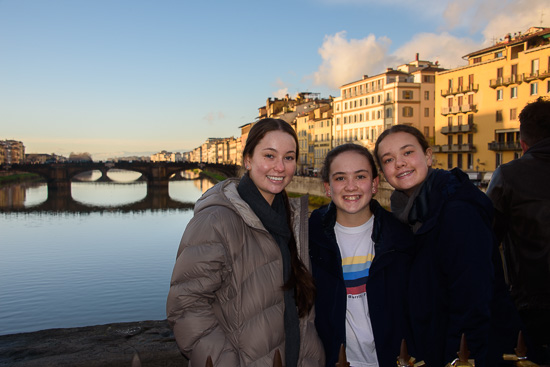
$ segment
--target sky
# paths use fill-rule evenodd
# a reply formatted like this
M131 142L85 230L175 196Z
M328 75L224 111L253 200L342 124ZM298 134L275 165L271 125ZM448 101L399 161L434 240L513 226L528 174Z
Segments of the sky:
M52 153L67 156L71 153L90 153L95 160L134 155L149 155L160 151L183 152L196 148L209 138L239 137L241 125L255 121L260 107L265 106L267 98L295 97L299 92L320 93L322 98L340 95L340 86L414 60L417 52L421 60L438 61L443 68L455 68L466 64L463 55L492 45L508 33L523 32L533 26L550 26L550 2L546 0L426 0L419 2L404 0L237 0L233 1L119 0L0 0L0 139L23 141L27 153Z

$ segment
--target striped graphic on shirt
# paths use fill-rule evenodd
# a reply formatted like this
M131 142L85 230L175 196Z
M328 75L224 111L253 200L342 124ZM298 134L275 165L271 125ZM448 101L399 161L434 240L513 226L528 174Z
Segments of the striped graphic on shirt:
M366 281L369 275L369 271L374 255L369 253L368 255L364 256L349 257L342 259L344 281L348 295L357 295L366 292Z

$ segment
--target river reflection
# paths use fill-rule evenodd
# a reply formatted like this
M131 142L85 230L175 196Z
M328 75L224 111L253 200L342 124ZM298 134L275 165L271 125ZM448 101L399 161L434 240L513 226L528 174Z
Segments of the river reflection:
M165 318L165 304L171 273L180 239L186 225L192 216L193 203L213 184L205 180L183 180L171 181L167 192L148 190L146 183L130 177L131 172L114 173L108 182L96 182L94 174L71 184L70 197L52 197L45 183L21 184L0 188L0 250L0 335L54 328L74 327L118 322Z

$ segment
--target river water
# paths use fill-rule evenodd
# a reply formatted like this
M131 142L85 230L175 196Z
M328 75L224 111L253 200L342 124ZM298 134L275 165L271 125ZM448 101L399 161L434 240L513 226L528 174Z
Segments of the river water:
M170 181L168 193L148 192L146 181L136 181L140 175L134 172L113 170L108 173L111 182L96 182L101 175L96 171L80 177L81 181L72 183L69 197L49 197L46 183L20 184L0 188L0 335L56 328L87 326L118 322L165 319L166 296L180 238L192 214L193 203L213 184L203 179Z

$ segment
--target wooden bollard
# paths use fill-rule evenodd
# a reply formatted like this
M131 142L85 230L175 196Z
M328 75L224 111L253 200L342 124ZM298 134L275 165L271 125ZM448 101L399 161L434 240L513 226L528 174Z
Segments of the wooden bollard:
M446 365L449 366L456 366L471 367L475 366L475 362L474 360L470 360L469 357L470 353L467 346L465 334L463 332L461 339L458 355L458 358L456 359L452 362Z
M527 359L527 349L523 337L522 331L520 331L518 335L518 340L516 348L514 350L515 354L503 354L503 360L508 361L515 361L514 365L520 367L534 367L539 366L532 362Z
M338 361L335 366L338 367L350 367L350 363L347 360L344 344L341 344Z
M408 350L407 345L405 339L402 339L401 345L400 348L400 353L397 359L397 366L400 367L410 367L415 366L413 367L425 366L425 363L422 361L415 363L415 358L410 356L408 353Z
M131 366L134 367L141 367L141 363L139 355L137 352L135 352L133 358Z

